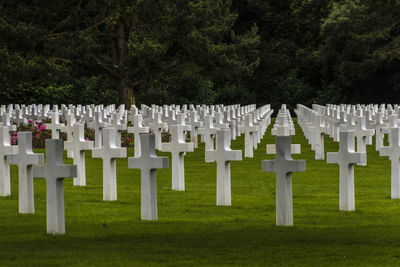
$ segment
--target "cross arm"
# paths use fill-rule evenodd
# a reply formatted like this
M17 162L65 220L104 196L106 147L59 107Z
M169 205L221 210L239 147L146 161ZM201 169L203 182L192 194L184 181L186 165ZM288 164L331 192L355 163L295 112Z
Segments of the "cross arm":
M161 151L164 152L171 152L172 148L172 147L171 143L162 143L161 146Z
M111 154L111 158L126 158L127 156L127 152L126 148L113 148L111 152L109 151L107 151L105 152Z
M75 177L77 176L77 166L75 165L57 165L57 169L59 170L57 179L58 178L62 178Z
M366 153L364 152L353 152L355 153L350 153L349 155L349 159L350 163L365 163L366 161Z
M262 163L262 171L265 172L275 172L275 170L276 160L263 160Z
M150 170L161 169L165 169L169 168L169 161L168 157L156 157L152 158L152 157L145 159L141 157L137 158L138 157L129 157L128 160L128 168L135 169L142 169L140 170L146 169ZM146 168L145 164L146 165L148 166ZM142 162L144 161L145 163Z
M11 146L7 146L3 147L4 153L4 154L8 155L13 154L17 154L18 152L18 146L14 145L9 145Z
M207 161L214 162L216 158L216 151L214 150L209 150L207 151L206 149L205 154L205 160Z
M241 161L242 159L242 150L231 150L229 154L228 159L231 161Z
M93 141L85 141L81 142L81 150L89 150L93 149L94 145L93 146Z
M301 145L299 144L291 144L291 154L301 154ZM266 153L269 154L276 154L276 145L274 144L267 144L266 147Z
M305 160L288 160L286 163L286 169L288 173L295 172L305 172L306 168L305 167Z
M29 153L24 156L25 158L26 159L22 160L20 155L16 154L17 155L10 155L6 157L7 163L11 165L19 165L20 163L24 163L27 165L32 165L43 164L44 162L44 154L40 153L41 154L36 154L32 153L32 154Z
M73 148L73 141L64 141L64 149L67 150L72 150Z
M194 150L194 144L192 143L183 143L179 145L183 145L182 148L188 150L184 152L193 152Z
M104 154L104 152L105 152L103 147L99 148L94 148L92 151L92 158L102 158Z
M389 156L391 149L391 147L389 146L382 146L384 147L379 147L379 155L382 156Z
M155 164L154 169L168 169L169 167L169 158L167 157L160 157L155 160Z
M32 170L33 174L33 177L41 177L45 178L47 173L47 169L46 171L47 166L43 165L34 165Z
M339 153L337 152L328 152L327 155L327 163L338 163L339 161Z

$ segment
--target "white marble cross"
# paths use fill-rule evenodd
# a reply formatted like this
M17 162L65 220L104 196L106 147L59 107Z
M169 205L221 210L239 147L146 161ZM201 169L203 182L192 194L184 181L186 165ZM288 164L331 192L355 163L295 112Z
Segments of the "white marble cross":
M166 123L162 121L162 113L158 112L156 113L155 114L155 118L153 122L151 123L150 127L154 132L155 136L156 148L157 150L161 150L162 134L162 132L165 128L166 130L167 125Z
M253 132L253 149L257 149L257 145L261 142L261 136L262 126L258 119L257 118L257 114L259 114L260 113L256 111L252 113L253 117L253 126L258 128L260 130Z
M218 128L215 128L213 125L213 117L210 115L205 115L204 118L204 128L200 128L198 129L198 133L200 134L204 137L205 147L205 151L212 150L214 150L214 135L215 135ZM211 162L206 159L205 161L207 162Z
M59 120L59 114L56 110L55 112L51 112L51 123L46 123L46 128L47 130L51 130L52 134L52 139L59 139L59 134L61 130L65 125L62 122L60 125Z
M46 155L47 161L45 165L33 165L33 177L46 178L47 227L47 234L60 235L65 234L64 195L64 187L63 182L64 178L74 177L77 176L77 167L73 165L65 165L63 162L63 141L59 139L46 139Z
M27 124L28 122L28 120L24 117L22 116L24 115L22 110L21 109L17 109L16 111L16 115L13 121L19 126L22 124Z
M338 152L331 152L327 153L327 163L335 163L339 164L339 210L351 211L355 210L354 185L354 164L361 163L366 161L366 152L355 152L354 132L350 131L341 131L339 134L339 140L340 140Z
M192 128L191 135L191 141L194 145L194 148L197 149L198 147L198 129L203 126L203 123L199 121L198 120L198 114L196 110L191 111L191 112L189 124Z
M231 140L236 140L237 134L236 132L237 128L237 121L231 117L232 114L230 109L227 109L224 113L224 122L228 124L229 126L231 136Z
M103 131L103 143L102 147L94 148L92 151L92 158L102 158L103 162L103 200L112 201L117 199L117 189L116 166L116 158L126 158L126 148L121 148L116 146L115 141L115 129L111 128L104 128Z
M292 190L292 172L305 172L305 160L293 160L291 156L291 136L275 136L276 150L276 160L262 160L262 172L274 172L276 175L276 225L281 226L292 226L293 224Z
M210 161L216 161L217 167L217 206L231 206L231 186L230 163L232 161L238 161L242 160L242 150L230 150L231 137L229 129L222 129L217 131L216 138L216 149L212 151L205 151L205 158Z
M224 113L222 112L216 112L215 115L215 122L214 126L217 128L222 129L229 128L229 124L224 122Z
M339 142L340 138L339 139L339 134L342 128L344 128L344 129L348 127L348 123L347 114L345 111L340 111L339 113L339 117L338 121L335 122L333 126L334 127L333 134L333 138L335 142Z
M117 147L121 147L121 131L125 130L127 129L127 125L123 123L121 123L121 113L117 112L113 114L112 115L112 124L109 126L116 130L116 141L115 143Z
M91 129L94 129L95 133L95 140L94 147L99 148L97 147L101 147L103 142L102 139L102 129L108 126L106 122L103 122L103 116L102 112L95 112L95 120L89 123L88 127Z
M139 157L128 157L128 168L137 168L141 170L141 220L158 220L157 209L157 189L156 170L162 168L169 168L169 161L168 157L157 157L155 150L155 134L143 134L140 136L141 148L141 152Z
M76 120L73 114L68 114L65 116L66 120L66 125L62 127L61 131L67 133L67 141L72 141L73 137L72 138L73 126L76 122ZM67 156L70 158L74 157L73 156L73 151L71 150L67 150Z
M367 138L374 135L374 129L366 129L365 122L366 124L366 117L357 117L356 120L356 124L354 132L357 142L357 152L366 152ZM367 160L366 158L365 162L359 163L356 165L366 166L367 164Z
M145 133L149 133L149 127L145 127L142 125L143 121L143 118L141 114L139 114L133 116L133 127L128 127L128 133L133 133L134 135L134 156L139 158L141 150L140 145L140 134Z
M311 136L312 141L310 142L313 144L315 152L315 159L318 160L324 160L325 156L324 149L324 134L326 131L322 121L322 115L316 113L315 118L314 125L312 125L309 129Z
M384 123L383 120L383 113L381 112L377 112L376 114L375 121L376 121L374 125L375 131L375 140L376 144L375 148L377 152L381 146L383 146L384 135L383 130L389 127L389 123Z
M0 196L8 196L11 194L10 171L10 167L6 159L10 155L14 155L18 152L18 147L10 144L9 126L0 126Z
M163 152L170 152L172 156L172 190L183 191L185 190L184 161L185 152L194 152L194 147L193 143L185 143L185 131L190 131L191 127L185 124L183 114L179 114L177 117L178 124L172 125L170 126L171 136L171 143L162 143L161 146Z
M400 142L400 128L396 127L390 129L391 132L389 146L380 146L379 151L380 156L389 156L391 163L391 199L400 199Z
M172 124L176 124L176 113L175 109L171 109L170 111L169 109L165 115L166 117L165 116L165 121L166 121L168 125L168 129Z
M76 186L86 186L86 173L85 154L85 150L89 150L93 149L93 141L85 141L84 136L84 124L78 123L73 125L72 134L72 140L64 142L65 149L73 151L73 159L74 163L77 167L77 177L74 178L73 184Z
M245 115L245 117L244 124L240 127L241 131L245 134L245 157L250 158L254 157L253 156L253 150L254 146L253 142L255 141L253 136L256 132L260 131L260 127L259 126L255 126L253 125L253 121L252 114L247 114L249 115Z
M12 125L11 122L11 114L9 113L3 113L2 118L2 123L0 124L1 126L5 126L9 128L9 131L15 131L17 130L17 126L16 125Z
M13 165L18 165L19 171L19 213L34 213L34 192L33 179L32 166L35 165L44 163L44 154L35 154L32 150L32 132L18 132L18 153L14 155L8 155L7 160L8 164Z

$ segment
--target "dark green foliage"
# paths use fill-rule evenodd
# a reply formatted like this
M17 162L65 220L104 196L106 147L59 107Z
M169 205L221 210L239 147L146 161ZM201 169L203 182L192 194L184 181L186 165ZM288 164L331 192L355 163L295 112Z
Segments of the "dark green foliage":
M324 96L331 94L338 95L338 101L351 103L362 102L366 103L373 102L385 102L398 103L400 99L399 95L400 87L400 1L367 1L347 0L334 5L332 12L323 23L321 32L324 42L321 50L322 72L326 85Z
M264 1L244 0L235 0L234 9L240 14L239 21L236 25L238 31L245 29L246 25L254 23L258 24L261 40L260 53L261 62L259 67L251 78L247 80L246 88L255 94L257 103L272 103L275 109L279 107L281 103L287 103L291 106L296 103L311 103L312 99L320 85L320 80L317 51L321 42L319 35L321 22L329 13L332 0L318 0L298 1L288 0L278 1L268 0Z
M48 1L9 0L0 3L0 103L123 103L127 104L154 103L158 104L171 103L271 103L275 109L284 101L291 107L297 103L380 102L400 102L397 98L400 91L400 4L398 0L380 1L340 0L278 0L202 0L198 1L182 0L134 0L94 0Z
M73 1L69 4L58 1L37 1L33 4L29 1L8 1L0 5L0 56L0 103L113 103L118 99L107 77L105 77L92 66L90 70L84 70L87 66L82 64L84 49L79 44L81 40L76 38L72 35L53 34L52 31L64 30L67 24L69 29L77 26L79 22L74 20L74 15L69 13L77 9Z
M238 15L230 11L231 2L222 0L184 1L161 0L143 1L125 1L121 0L105 1L71 1L67 4L62 2L37 1L34 5L29 1L22 0L0 5L0 33L3 37L0 41L0 70L2 74L0 78L1 103L15 102L26 103L36 102L51 103L104 103L117 102L130 104L134 101L159 104L177 102L215 103L222 89L241 87L243 78L250 77L259 63L258 47L260 40L254 25L242 34L236 34L232 29Z

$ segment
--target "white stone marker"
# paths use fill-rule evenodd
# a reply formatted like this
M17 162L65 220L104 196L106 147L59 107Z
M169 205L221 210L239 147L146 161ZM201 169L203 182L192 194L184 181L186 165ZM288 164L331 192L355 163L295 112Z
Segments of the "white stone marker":
M162 168L169 168L169 161L168 157L157 157L155 150L155 134L143 134L140 136L141 148L141 152L139 157L128 157L128 168L137 168L141 170L141 220L158 220L157 209L157 189L156 170Z
M103 121L103 117L102 112L95 112L95 119L94 121L89 123L88 127L95 130L95 140L94 147L99 148L97 147L101 147L103 142L102 139L102 129L106 127L108 123L104 122Z
M376 122L374 125L375 131L375 135L376 146L375 148L377 152L381 146L383 146L384 135L383 130L389 127L389 123L384 123L383 120L383 113L381 112L377 112L376 115Z
M104 128L103 131L103 143L102 147L92 149L92 158L102 158L103 162L103 200L110 201L117 200L117 190L116 167L116 158L126 158L126 148L121 148L116 146L115 141L115 129L111 128Z
M65 149L73 151L73 159L74 163L77 167L77 177L74 178L73 183L76 186L86 186L86 175L85 154L85 150L89 150L93 149L93 141L85 141L84 136L84 125L79 123L74 124L72 131L72 140L64 142Z
M340 140L338 152L331 152L327 153L327 163L335 163L339 164L339 209L346 211L351 211L355 210L354 183L354 164L361 163L366 161L366 152L355 152L354 132L350 131L341 131L339 134L339 140Z
M198 121L198 114L196 110L192 110L191 113L189 125L192 127L191 136L191 142L193 142L195 150L196 149L198 148L198 129L203 126L202 123L203 122Z
M399 161L400 155L400 128L396 127L391 128L391 138L389 147L383 146L379 148L380 156L389 156L391 163L391 199L400 199L400 159Z
M214 150L214 135L215 135L218 128L215 128L213 125L213 117L209 115L205 115L204 118L204 128L200 128L198 129L198 133L202 135L204 137L205 147L205 151L210 151ZM211 162L206 159L205 162Z
M73 137L72 138L73 126L76 122L76 120L73 114L67 114L66 116L67 124L63 127L62 127L61 131L67 133L67 141L72 141ZM73 156L73 151L71 150L67 150L67 156L68 158L72 158Z
M134 156L136 157L140 157L141 148L140 147L140 134L145 133L149 133L149 127L143 127L142 122L143 124L143 118L141 114L137 114L139 115L135 115L134 114L133 127L128 127L127 131L129 132L127 133L133 133L134 135Z
M179 114L177 117L178 124L173 125L172 124L170 128L171 132L171 143L162 143L161 146L163 152L170 152L172 156L172 190L183 191L185 190L184 161L185 152L194 152L194 147L193 143L185 143L185 136L184 132L190 130L190 126L184 124L184 119L183 114Z
M40 177L46 179L47 226L47 234L60 235L65 234L64 198L64 187L63 182L64 178L74 177L77 176L77 167L73 165L65 165L63 162L63 141L58 139L46 139L46 156L47 160L46 165L33 165L33 177Z
M59 114L56 110L55 112L51 112L51 123L46 123L46 128L47 130L51 130L52 134L52 139L59 139L59 134L61 130L65 125L59 123Z
M125 130L127 129L127 125L123 123L121 123L121 113L117 112L117 113L112 114L112 124L109 126L116 130L116 141L115 143L117 147L121 147L121 131Z
M16 126L20 126L22 124L27 124L28 122L28 120L24 117L23 116L23 111L21 109L17 109L19 110L16 110L16 115L14 119L14 122L18 125Z
M8 196L11 194L10 171L10 167L6 159L9 155L13 155L17 153L18 147L10 144L9 126L0 126L0 196Z
M18 132L18 153L14 155L8 155L7 160L8 164L13 165L18 165L19 171L19 213L34 213L34 193L32 165L44 164L44 154L35 154L32 150L32 132Z
M17 126L16 125L12 125L11 122L11 117L10 119L11 114L9 113L3 113L2 118L2 123L0 124L1 126L5 126L8 127L9 131L15 131L17 130Z
M314 145L315 155L315 159L318 160L324 160L325 156L324 147L324 133L326 132L325 127L323 124L323 119L322 115L316 113L315 118L315 122L313 126L309 128L311 135L312 141L310 142Z
M305 172L305 160L293 160L291 156L291 136L275 136L276 150L276 160L262 160L262 172L274 172L276 175L276 226L292 226L293 224L292 190L292 172Z
M242 150L230 150L231 137L229 129L222 129L217 131L216 138L216 150L212 151L205 151L205 158L211 161L216 161L217 167L217 206L231 206L231 186L230 163L232 161L238 161L242 160Z
M299 144L291 144L291 154L301 154L301 145ZM267 144L266 147L266 154L276 154L276 145L274 144Z
M357 117L356 120L356 124L354 132L357 142L357 152L366 152L367 138L368 137L373 136L375 131L374 129L366 129L365 123L367 118L363 117ZM356 165L365 166L367 165L367 157L365 161L365 162L359 163Z
M156 148L157 150L161 150L162 136L162 131L167 127L167 123L163 122L162 119L162 113L158 112L156 113L155 114L155 118L150 127L153 131L154 130L156 141Z
M253 145L254 140L254 136L253 136L256 132L260 131L260 127L259 126L255 126L253 125L253 121L252 114L247 114L249 115L245 115L245 119L244 124L241 128L241 131L245 133L245 157L249 158L253 158L253 153L254 143Z

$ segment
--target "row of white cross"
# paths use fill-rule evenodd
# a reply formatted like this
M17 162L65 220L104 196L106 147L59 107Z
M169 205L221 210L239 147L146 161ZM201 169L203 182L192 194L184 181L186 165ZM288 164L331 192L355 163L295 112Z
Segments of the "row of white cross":
M230 151L230 141L243 132L247 138L246 146L251 146L251 151L258 143L269 125L272 112L268 105L256 109L254 105L242 107L237 105L227 107L219 106L213 107L199 106L199 111L203 114L204 122L196 117L197 109L179 111L177 107L153 107L142 106L140 111L133 105L128 113L122 105L116 110L112 106L104 108L112 119L104 118L102 108L94 107L95 116L86 123L95 130L95 143L84 140L84 124L90 116L86 116L91 107L87 107L86 112L77 112L74 106L70 106L71 112L63 112L67 121L66 125L59 122L59 115L57 105L52 111L44 112L47 108L14 107L9 105L7 112L2 108L2 121L0 129L0 195L5 196L11 194L9 164L19 165L19 213L34 213L33 184L33 177L44 177L47 181L47 229L49 234L65 234L63 186L63 178L74 177L74 185L86 186L85 160L85 150L92 150L92 157L103 159L103 200L117 200L116 159L126 157L126 148L121 147L120 131L126 129L135 135L135 157L128 158L128 168L141 168L141 212L143 220L157 220L157 201L155 169L168 167L168 157L157 157L155 151L157 147L162 151L172 152L172 189L177 190L184 190L184 156L186 152L193 151L196 142L190 143L185 142L185 132L192 131L191 138L196 141L198 133L192 134L196 127L206 143L205 159L209 162L217 161L217 205L231 205L230 170L230 160L241 160L241 151ZM18 146L11 146L9 132L17 130L9 121L14 121L21 113L28 117L22 123L30 119L45 119L42 114L51 114L51 123L46 124L46 128L52 131L52 140L46 140L46 153L47 161L45 166L43 154L33 154L32 149L32 132L18 132ZM66 131L69 137L64 146L74 160L74 165L63 165L63 142L58 139L61 131ZM161 132L168 130L171 135L171 143L161 143ZM132 121L133 127L127 127L124 119ZM170 115L163 119L163 113L154 110L165 111ZM34 115L38 112L25 112L41 110L41 116ZM80 119L75 120L75 113L81 114ZM230 118L224 122L224 113ZM147 134L151 128L155 134ZM216 136L216 146L214 150L214 136ZM234 118L228 114L237 114ZM186 119L191 124L187 126Z
M324 160L324 134L330 135L335 141L339 141L339 152L335 153L327 153L327 162L339 164L340 183L339 190L339 209L344 210L351 211L355 209L354 187L354 164L365 166L367 165L366 145L372 145L372 137L375 136L375 148L381 156L388 156L391 161L391 199L400 199L400 129L398 125L400 107L396 104L393 108L391 105L329 105L325 106L315 105L310 109L302 105L297 105L296 113L298 117L298 121L313 150L315 150L315 159L320 160ZM389 146L383 146L384 134L388 134ZM355 137L357 141L357 145L355 148Z
M197 110L193 109L181 112L168 108L142 106L140 111L134 107L123 115L120 108L105 107L113 119L106 123L102 111L96 111L94 119L88 123L95 129L97 139L103 140L97 146L83 140L83 123L72 123L74 114L67 113L67 120L71 121L71 139L64 144L72 153L75 165L62 165L62 142L58 140L46 140L47 163L44 165L43 155L32 153L32 137L30 133L18 133L19 141L18 149L9 144L9 132L16 129L10 122L10 113L3 112L0 130L0 160L0 177L7 177L10 164L18 164L20 171L20 213L34 213L33 200L33 177L45 177L47 181L48 233L59 234L65 233L62 177L76 177L74 185L85 185L84 162L84 150L93 149L93 157L99 157L103 159L104 200L116 200L117 196L115 158L126 157L126 149L120 147L120 137L117 133L125 129L135 134L135 156L128 159L128 168L141 168L141 212L143 220L157 220L156 168L168 168L168 157L156 157L156 149L172 153L172 186L174 190L184 190L184 155L198 146L197 134L201 135L205 145L205 161L217 163L217 205L231 205L230 170L230 161L242 159L241 151L231 151L229 142L241 133L245 133L245 156L252 157L254 149L268 127L272 112L268 105L256 110L252 107L226 107L221 111L221 107L210 108L204 113L204 107L199 110L204 116L196 116ZM366 165L366 145L371 144L374 133L379 155L389 156L392 163L392 177L391 194L392 198L400 198L400 129L397 125L399 113L399 106L370 105L366 106L336 105L313 105L312 109L298 104L296 111L298 121L318 160L324 160L324 133L340 143L338 152L326 154L328 163L339 163L340 190L339 197L339 209L348 211L355 210L354 189L354 164ZM305 171L305 161L292 160L291 153L300 153L300 147L291 143L291 137L295 132L290 113L283 104L271 132L275 136L275 145L267 145L267 153L276 153L276 160L263 160L262 167L264 172L274 172L276 176L276 225L293 226L292 190L291 176L293 172ZM233 122L224 122L223 110L238 114L237 109L245 111ZM161 143L161 132L168 130L171 135L171 143ZM383 134L389 134L389 146L383 147ZM10 181L6 179L0 185L1 189L9 188ZM187 131L191 131L191 144L185 141ZM132 128L123 123L124 117L132 121ZM154 110L163 110L170 115L163 118L163 113ZM155 134L147 134L151 128ZM357 153L355 147L355 138L357 138ZM55 115L51 124L57 120ZM58 112L53 110L53 116Z

